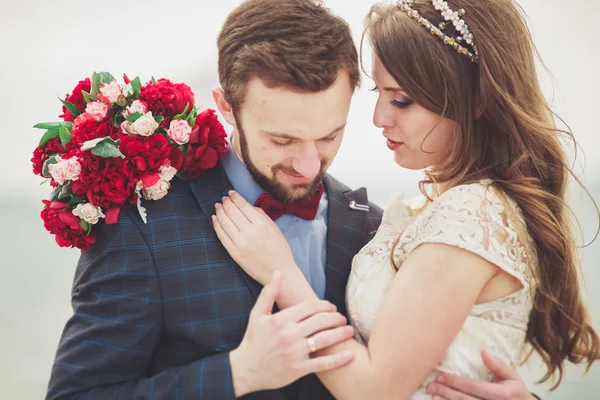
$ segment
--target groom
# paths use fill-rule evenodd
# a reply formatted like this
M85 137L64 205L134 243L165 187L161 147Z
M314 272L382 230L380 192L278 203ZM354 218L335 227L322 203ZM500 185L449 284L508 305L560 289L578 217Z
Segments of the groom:
M72 294L73 315L65 326L52 370L47 399L123 400L128 399L232 399L243 392L238 373L256 367L229 357L243 339L249 316L261 287L233 262L216 237L211 221L215 204L232 189L269 210L291 246L296 261L318 296L336 305L339 312L345 313L344 293L353 256L366 244L380 223L381 209L368 201L366 189L352 191L326 173L341 144L353 91L359 83L358 57L348 25L313 0L246 0L229 15L218 38L219 76L222 88L212 93L219 109L234 130L231 148L218 165L197 180L175 181L166 199L147 203L148 223L144 224L133 209L123 208L118 225L97 225L97 244L82 253L76 271ZM331 395L314 375L309 375L280 390L251 392L249 399L331 399ZM254 387L261 388L277 365L263 364L254 378ZM490 385L480 395L491 400L497 385ZM454 395L449 386L437 387Z

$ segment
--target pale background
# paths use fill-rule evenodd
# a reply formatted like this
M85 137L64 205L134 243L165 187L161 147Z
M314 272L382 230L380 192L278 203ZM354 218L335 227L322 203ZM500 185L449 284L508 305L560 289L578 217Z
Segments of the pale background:
M168 2L148 1L0 0L0 109L3 183L0 187L0 237L2 273L0 277L0 399L43 399L56 346L63 326L70 313L70 288L78 251L58 248L40 221L41 199L48 195L48 186L39 186L41 179L32 175L29 160L41 133L31 128L36 122L55 120L61 109L55 95L70 92L78 80L96 71L109 71L119 77L123 71L131 77L139 74L144 82L152 76L187 82L194 90L199 104L213 107L209 90L217 84L215 39L225 15L240 1L226 0L212 1L172 0ZM600 201L600 152L597 117L600 107L600 49L595 21L600 15L600 2L593 0L522 0L521 4L527 11L539 51L554 75L553 83L546 74L541 76L546 92L557 110L570 124L586 156L584 179L595 198ZM351 187L367 186L373 199L383 206L393 193L402 191L411 196L416 194L421 173L403 171L395 165L379 131L372 126L371 118L376 96L367 90L372 83L366 78L353 103L346 138L339 155L330 171ZM600 367L596 366L583 379L579 368L569 368L566 382L556 391L548 395L546 386L535 386L533 382L542 375L539 364L533 363L520 370L532 389L547 399L597 399L600 392ZM598 272L600 244L596 242L583 252L587 294L595 325L600 328L600 280ZM362 23L372 1L327 0L326 4L350 22L358 40L362 31ZM590 201L574 190L575 210L582 221L586 242L592 238L597 222ZM583 164L581 160L576 171L581 172Z

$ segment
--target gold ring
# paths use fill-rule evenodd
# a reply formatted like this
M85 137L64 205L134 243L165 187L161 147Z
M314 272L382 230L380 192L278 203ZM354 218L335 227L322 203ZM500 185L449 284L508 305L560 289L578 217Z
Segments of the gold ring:
M312 337L309 337L307 340L309 348L309 349L311 353L316 351L317 349L317 347L315 341Z

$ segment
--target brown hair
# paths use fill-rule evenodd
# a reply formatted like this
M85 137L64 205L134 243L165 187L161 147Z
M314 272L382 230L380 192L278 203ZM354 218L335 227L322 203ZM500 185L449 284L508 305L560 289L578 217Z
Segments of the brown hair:
M253 77L258 77L269 87L284 87L301 92L317 92L325 90L333 84L341 71L347 71L350 85L354 88L360 83L360 73L358 62L358 54L348 23L334 15L317 0L246 0L229 14L217 39L218 51L218 67L219 79L224 91L226 99L234 108L239 108L244 102L247 84Z
M540 88L534 64L535 48L522 11L512 0L447 0L453 10L466 9L464 19L474 36L480 54L478 64L453 49L394 5L374 5L366 20L366 31L376 55L401 88L414 101L429 110L457 122L456 141L448 156L428 174L421 187L434 182L442 183L447 187L476 182L485 178L492 179L500 190L516 201L524 216L528 232L532 237L538 262L534 274L536 290L526 338L548 367L541 383L558 374L557 386L562 378L565 359L575 363L587 363L588 369L599 356L599 338L592 326L580 292L576 243L565 197L569 174L581 184L571 171L561 141L561 135L575 141L570 130L559 130ZM430 2L420 2L411 6L436 27L443 19ZM452 32L452 25L445 31Z

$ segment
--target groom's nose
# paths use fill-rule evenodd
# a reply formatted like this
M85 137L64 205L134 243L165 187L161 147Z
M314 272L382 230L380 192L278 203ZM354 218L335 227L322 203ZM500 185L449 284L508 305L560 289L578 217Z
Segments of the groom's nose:
M302 148L294 159L293 158L292 166L294 170L303 176L308 179L312 179L317 176L320 170L321 163L318 151L314 145L307 145L306 147Z

